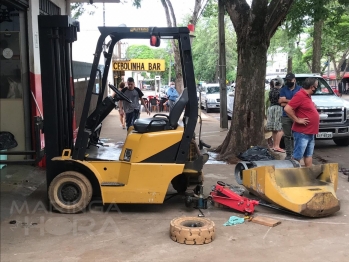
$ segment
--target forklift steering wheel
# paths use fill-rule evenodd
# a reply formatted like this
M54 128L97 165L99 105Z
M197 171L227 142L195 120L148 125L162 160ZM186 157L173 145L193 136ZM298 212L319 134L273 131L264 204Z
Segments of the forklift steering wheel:
M123 99L121 100L124 100L129 103L132 103L132 101L126 96L121 92L114 86L110 84L109 83L109 88L110 88L121 98Z

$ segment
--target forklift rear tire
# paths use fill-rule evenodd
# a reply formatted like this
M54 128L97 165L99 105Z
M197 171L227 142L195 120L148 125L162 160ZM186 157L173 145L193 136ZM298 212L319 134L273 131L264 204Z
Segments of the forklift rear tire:
M215 237L215 226L214 222L210 220L205 218L193 217L179 217L181 218L176 218L171 221L170 226L170 236L173 241L184 244L191 245L198 245L205 244L209 243L213 241Z
M92 197L93 190L90 182L85 176L80 173L73 171L67 171L60 174L54 178L49 187L48 196L49 194L49 200L51 204L55 209L61 213L76 213L80 212L86 208L90 201Z
M188 179L185 174L181 174L173 178L171 182L172 186L178 193L182 193L186 191L188 186Z

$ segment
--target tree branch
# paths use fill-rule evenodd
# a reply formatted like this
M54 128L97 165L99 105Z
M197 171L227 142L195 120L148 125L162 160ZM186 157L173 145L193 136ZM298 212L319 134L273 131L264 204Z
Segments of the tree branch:
M170 0L166 0L167 2L167 4L171 12L172 20L173 27L177 27L176 18L175 13L174 15L174 10L172 4Z
M204 11L206 7L209 2L209 0L206 0L206 2L201 9L194 24L195 26L196 24L200 18Z
M250 15L249 18L251 25L253 29L263 33L264 31L264 25L266 17L267 16L260 15L267 13L268 4L268 0L262 0L256 1L256 0L252 2Z
M340 75L340 68L338 68L336 60L333 54L330 55L330 56L333 66L335 70L336 78Z
M268 6L267 17L265 27L266 25L266 30L265 32L269 35L270 39L274 34L276 31L278 27L282 22L283 18L286 17L282 14L287 14L294 0L272 0Z
M191 23L195 25L196 25L199 13L202 7L202 0L195 0L194 10L191 18Z
M338 65L340 68L341 66L344 62L345 61L347 56L349 52L349 47L343 54L341 59L339 60ZM341 77L342 79L346 71L348 65L348 61L346 64L346 67L344 68L343 75ZM339 70L340 72L340 69Z
M308 68L311 72L311 65L309 61L306 61L306 63L308 67Z
M161 0L161 2L164 8L166 16L167 23L168 27L172 27L172 23L171 21L169 12L168 7L166 1L167 0Z
M245 24L246 27L247 26L250 13L250 7L247 3L246 0L222 0L230 17L230 18L234 25L235 30L243 30Z

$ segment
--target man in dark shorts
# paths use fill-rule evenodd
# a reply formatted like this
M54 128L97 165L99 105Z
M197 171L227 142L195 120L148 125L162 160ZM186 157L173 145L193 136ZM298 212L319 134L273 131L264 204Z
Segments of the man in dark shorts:
M286 82L285 81L285 86L281 88L280 93L279 104L283 107L285 107L288 103L299 90L301 90L301 86L296 85L296 79L294 74L292 73L288 73L285 78ZM293 140L292 133L291 129L293 124L293 120L287 116L286 112L283 110L281 121L284 134L284 138L286 153L286 160L290 160L292 156L294 146L293 145Z
M314 149L315 141L315 136L319 130L319 125L320 117L315 105L311 99L311 95L315 93L318 85L318 80L315 78L306 78L303 84L303 88L297 93L293 97L285 107L284 109L287 114L294 122L292 127L293 135L295 143L294 144L293 159L299 161L304 157L305 166L308 167L312 166L312 157Z
M135 87L134 79L130 76L127 81L127 87L125 87L120 91L123 93L132 101L131 103L125 102L127 101L121 100L119 101L120 115L122 115L126 114L126 125L127 131L131 125L132 127L134 123L134 122L138 117L139 119L140 110L140 106L139 101L141 101L141 103L144 107L147 113L150 115L150 113L148 109L145 104L144 100L142 98L144 94L143 93L139 88Z

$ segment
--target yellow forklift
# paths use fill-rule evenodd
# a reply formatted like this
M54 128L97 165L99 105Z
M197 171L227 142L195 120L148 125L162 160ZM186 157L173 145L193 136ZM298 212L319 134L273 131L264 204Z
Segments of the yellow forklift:
M179 193L200 187L203 181L202 169L209 156L204 147L210 147L199 139L197 144L194 133L198 118L198 106L189 32L187 27L166 28L130 27L99 27L100 35L97 44L76 139L74 142L72 123L74 111L74 91L71 64L71 43L75 41L80 26L67 16L39 16L40 50L43 95L45 144L47 173L48 199L53 208L62 213L76 213L85 209L93 196L100 197L104 203L134 203L157 204L163 203L170 183ZM149 39L152 46L160 46L160 39L177 39L181 58L184 84L185 88L168 116L159 113L151 118L139 119L134 123L134 128L128 134L120 155L116 155L114 148L98 146L102 122L120 100L132 102L112 85L108 85L117 95L104 97L108 73L114 47L117 41L128 39ZM98 95L97 105L90 115L89 112L93 95ZM97 68L102 53L105 61L103 73ZM112 39L107 46L107 51L103 51L103 44L108 36ZM100 92L97 92L95 83L97 78L101 79Z

